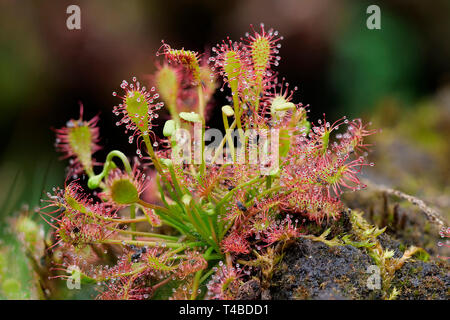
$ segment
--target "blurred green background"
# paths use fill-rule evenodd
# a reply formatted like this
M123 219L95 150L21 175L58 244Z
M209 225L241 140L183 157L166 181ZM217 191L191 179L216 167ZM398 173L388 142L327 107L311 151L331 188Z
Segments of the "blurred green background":
M388 130L375 157L390 164L386 180L410 192L423 194L436 201L438 206L448 211L449 185L448 145L450 118L450 1L436 0L431 3L419 0L362 1L338 0L302 1L298 0L170 1L119 0L53 1L24 1L0 0L0 104L0 278L18 278L17 283L3 283L7 290L0 288L0 298L34 298L35 294L24 289L24 284L31 279L24 252L20 248L14 221L20 211L32 211L43 194L54 186L63 184L65 163L60 162L53 148L54 136L50 128L62 127L68 119L78 117L79 101L83 102L87 119L101 112L101 142L107 151L113 147L134 154L134 146L130 146L122 130L115 127L115 120L111 111L117 100L110 93L118 88L121 81L136 76L143 79L155 70L155 54L163 39L174 47L204 51L228 36L237 40L250 30L249 25L264 22L267 27L273 27L284 36L281 51L282 60L277 70L290 83L299 87L294 99L311 105L310 117L314 120L326 113L329 120L343 115L373 118L377 126ZM414 152L427 155L435 162L423 161L411 168L402 168L405 160L387 157L397 150L392 144L400 140L414 147ZM66 7L75 3L81 7L81 30L70 31L66 27ZM381 7L381 30L368 30L366 9L371 3ZM219 106L226 100L219 92L214 98ZM397 173L403 169L420 178L411 180L410 175ZM213 117L212 124L220 125L220 117ZM97 159L104 159L105 152L98 152ZM427 180L432 191L423 190ZM34 221L41 222L31 214Z

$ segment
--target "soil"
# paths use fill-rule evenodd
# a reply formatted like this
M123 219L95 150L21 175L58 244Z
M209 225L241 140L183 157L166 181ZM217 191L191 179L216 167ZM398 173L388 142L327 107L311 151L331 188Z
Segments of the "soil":
M293 299L358 299L377 298L377 293L369 290L366 285L368 276L365 272L372 263L371 258L355 247L349 246L340 246L330 247L323 243L305 239L299 241L288 249L283 260L280 264L278 270L274 273L270 290L273 298L278 300Z
M371 290L367 284L370 273L366 272L369 266L374 265L371 257L362 249L356 248L350 245L331 247L321 242L315 242L308 239L300 239L286 249L284 258L273 275L268 293L262 290L258 279L253 279L245 283L240 289L238 298L245 300L269 298L277 300L306 299L323 300L341 300L382 299L381 289L375 289ZM400 292L396 299L436 299L445 300L449 299L450 275L448 263L439 260L428 262L410 259L401 269L397 270L391 284L391 288L396 287ZM383 247L395 250L395 257L402 257L401 243L387 235L380 235L379 240Z
M368 269L376 264L364 248L358 248L351 245L329 246L323 242L300 238L284 249L284 256L282 260L276 267L268 286L261 286L261 279L255 277L243 284L240 289L237 298L243 300L265 299L286 300L294 299L335 300L352 300L383 299L382 289L371 289L368 281L371 274ZM401 258L406 248L410 245L415 244L428 249L429 261L422 261L417 257L410 258L400 269L396 271L390 285L390 291L395 287L399 292L396 299L403 300L423 300L427 299L440 300L448 300L450 296L450 264L445 260L435 257L436 252L428 243L437 243L438 234L430 230L423 231L421 237L411 232L406 232L407 227L398 228L389 223L386 231L376 238L385 250L389 249L394 252L394 258ZM349 212L343 212L339 221L334 221L318 226L314 224L307 225L308 234L314 234L318 235L326 229L331 227L328 239L345 234L351 233L352 226L349 217ZM418 224L416 219L409 218L401 224L412 226L408 230L417 230L419 226L423 228L423 223Z

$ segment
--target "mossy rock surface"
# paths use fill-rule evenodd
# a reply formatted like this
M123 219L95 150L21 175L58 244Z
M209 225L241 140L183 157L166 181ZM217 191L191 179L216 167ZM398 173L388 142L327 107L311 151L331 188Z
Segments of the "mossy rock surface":
M402 288L398 298L402 300L413 300L417 299L424 300L448 300L450 297L450 275L448 263L439 261L429 263L421 261L413 261L405 264L403 268L397 271L394 279L392 282L392 286L396 286L398 288Z
M379 293L369 290L366 285L368 276L366 269L373 264L371 258L362 251L349 245L330 247L323 243L304 239L300 239L286 251L285 256L278 269L274 274L270 290L273 299L281 300L290 299L358 299L377 298Z
M306 239L301 239L286 250L284 258L273 276L270 288L271 298L279 300L292 299L382 299L382 290L370 290L366 284L370 274L366 272L369 266L374 264L372 260L363 249L359 249L349 245L330 247L321 242L316 242ZM449 296L448 288L450 283L449 268L448 263L439 261L426 262L410 260L397 272L391 284L391 288L395 287L401 291L397 299L438 299L447 300ZM402 255L400 243L386 234L381 236L380 241L385 248L393 249L398 257Z

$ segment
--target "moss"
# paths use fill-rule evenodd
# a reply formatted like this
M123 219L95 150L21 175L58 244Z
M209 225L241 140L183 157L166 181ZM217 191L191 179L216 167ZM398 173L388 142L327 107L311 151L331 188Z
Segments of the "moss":
M345 223L339 220L331 238L332 227L319 236L305 236L309 239L301 239L285 251L285 256L273 276L270 287L271 294L274 299L380 299L384 298L409 299L448 299L448 294L445 288L450 287L448 263L436 261L425 262L420 260L420 255L415 255L407 260L403 261L405 254L408 258L413 252L407 245L396 240L387 234L373 231L375 236L368 241L376 241L379 251L377 255L382 255L388 251L392 251L393 257L385 259L386 267L387 285L383 290L368 290L367 285L368 274L364 271L374 263L369 254L372 248L360 245L363 240L355 237L372 228L365 220L355 221L349 233L347 228L341 228ZM322 225L321 231L327 225Z
M294 292L293 297L296 300L306 300L310 298L310 297L308 289L303 286L300 286L296 288Z

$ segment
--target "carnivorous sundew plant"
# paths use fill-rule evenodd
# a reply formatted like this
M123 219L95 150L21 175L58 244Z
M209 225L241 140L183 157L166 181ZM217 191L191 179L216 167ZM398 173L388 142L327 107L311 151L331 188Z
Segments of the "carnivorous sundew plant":
M70 168L64 187L52 189L39 212L54 230L50 250L54 252L54 278L80 277L82 283L97 284L100 299L141 299L160 298L183 299L234 299L241 284L259 272L265 274L283 245L305 233L304 223L310 221L317 224L338 219L344 208L339 196L346 190L354 191L365 187L358 178L363 166L373 166L366 159L369 145L364 142L365 137L377 132L368 128L360 119L350 120L344 117L332 123L323 118L315 123L307 120L308 107L294 101L295 90L273 70L280 62L281 36L272 29L266 30L262 24L239 41L225 40L215 46L210 54L174 48L164 42L156 55L161 57L151 81L145 85L134 77L120 84L120 90L112 93L118 100L112 111L118 117L117 126L123 125L130 143L136 144L136 155L128 156L118 150L110 151L103 163L93 159L100 147L99 118L84 119L82 106L79 119L68 121L65 127L56 130L56 147L69 161ZM229 93L229 103L213 114L212 95L217 88ZM163 136L157 136L153 130L159 114L166 112L170 115L163 128ZM207 119L222 116L224 130L208 128Z

